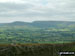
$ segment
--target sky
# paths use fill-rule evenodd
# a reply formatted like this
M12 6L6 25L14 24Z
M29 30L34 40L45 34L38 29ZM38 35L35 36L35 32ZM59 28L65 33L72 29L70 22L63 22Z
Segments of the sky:
M0 23L3 23L17 21L23 21L27 22L38 21L75 21L75 0L0 0Z

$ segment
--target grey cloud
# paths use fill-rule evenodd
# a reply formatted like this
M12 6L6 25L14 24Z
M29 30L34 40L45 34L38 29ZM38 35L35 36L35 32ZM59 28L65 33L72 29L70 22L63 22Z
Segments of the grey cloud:
M28 18L29 22L30 20L34 21L32 20L39 20L37 19L42 20L62 20L63 17L63 20L72 20L70 19L75 20L74 17L75 19L75 1L73 0L47 0L48 2L49 3L45 5L40 2L39 0L34 0L36 1L32 0L28 0L28 3L21 4L11 3L0 3L0 17L5 17L5 18L9 17L14 19L12 20L15 20L14 17L19 18L25 18L23 19Z

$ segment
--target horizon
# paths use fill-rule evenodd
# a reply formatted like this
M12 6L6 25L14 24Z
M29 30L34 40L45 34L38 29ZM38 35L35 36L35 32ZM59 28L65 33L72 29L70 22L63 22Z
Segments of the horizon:
M2 22L5 23L9 23L20 22L32 23L35 22L75 22L75 21L53 21L49 20L51 21L47 20L43 21L45 20L37 20L35 21L28 22L26 21L18 21L6 22ZM2 24L1 21L0 24Z

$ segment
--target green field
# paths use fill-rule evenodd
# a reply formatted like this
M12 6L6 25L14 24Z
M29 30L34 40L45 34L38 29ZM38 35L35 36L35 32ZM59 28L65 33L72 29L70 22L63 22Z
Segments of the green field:
M5 29L7 28L3 29L5 28L0 28L0 43L14 43L12 42L17 43L61 43L70 42L74 42L75 40L75 32L73 31L66 31L63 29L65 31L59 31L56 29L58 31L54 31L50 30L52 31L47 31L48 29L43 30L45 29L35 29L37 30L28 29L28 30L25 28L26 29L22 28L15 28L15 26L12 30L12 26L9 30L9 28ZM34 28L33 27L33 29L34 29Z

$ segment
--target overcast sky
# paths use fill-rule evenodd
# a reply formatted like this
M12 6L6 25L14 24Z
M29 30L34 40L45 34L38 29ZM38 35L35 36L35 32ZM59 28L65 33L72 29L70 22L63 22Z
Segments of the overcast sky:
M29 22L39 20L54 21L52 20L59 21L75 21L75 0L0 0L0 23L6 22L19 21L24 21Z

